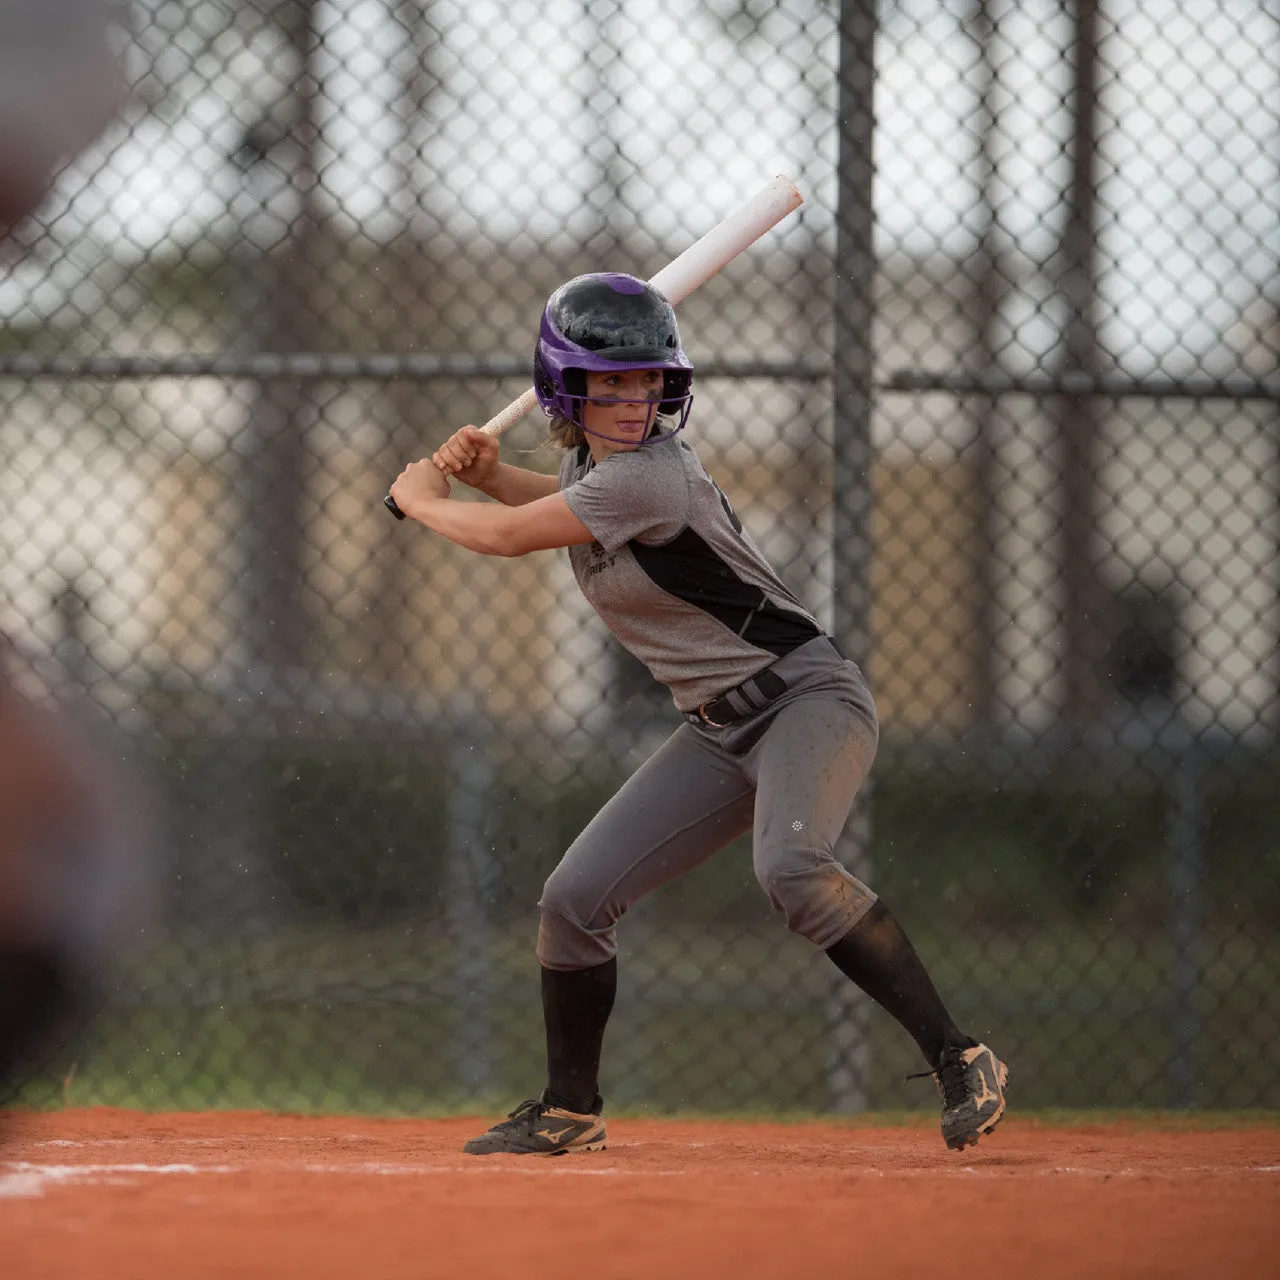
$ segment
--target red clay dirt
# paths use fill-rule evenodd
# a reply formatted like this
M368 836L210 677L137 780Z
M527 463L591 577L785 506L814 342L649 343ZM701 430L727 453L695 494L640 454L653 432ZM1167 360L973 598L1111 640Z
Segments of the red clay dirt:
M608 1152L555 1158L463 1157L459 1145L489 1119L399 1120L236 1113L155 1114L96 1109L18 1117L0 1154L0 1274L7 1280L203 1280L207 1278L433 1280L591 1276L591 1280L935 1276L958 1273L995 1277L1280 1277L1280 1128L1178 1130L1120 1125L1052 1126L1014 1119L962 1155L945 1151L935 1128L613 1119Z

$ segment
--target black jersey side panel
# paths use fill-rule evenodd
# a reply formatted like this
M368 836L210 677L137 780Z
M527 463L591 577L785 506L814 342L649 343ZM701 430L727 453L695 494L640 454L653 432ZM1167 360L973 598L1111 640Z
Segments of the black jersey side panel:
M780 657L822 633L807 618L774 605L759 587L741 580L721 557L693 530L688 528L662 546L648 546L634 540L627 544L641 570L663 591L709 614L748 643Z

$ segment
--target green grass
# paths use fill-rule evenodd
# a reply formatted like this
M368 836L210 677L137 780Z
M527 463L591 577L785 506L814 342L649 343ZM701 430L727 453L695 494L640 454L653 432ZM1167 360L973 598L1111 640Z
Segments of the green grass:
M161 944L120 978L129 999L106 1010L81 1048L68 1085L65 1063L23 1095L28 1105L114 1105L152 1110L230 1108L402 1115L503 1111L541 1086L543 1067L540 1001L527 921L494 931L478 971L476 954L455 951L440 930L296 929L256 940L204 946ZM627 1114L715 1114L779 1118L827 1114L828 998L838 977L826 960L767 917L752 930L660 922L639 912L623 955L622 988L605 1045L605 1086L612 1111ZM1122 933L1103 936L1062 921L1030 938L1012 934L954 940L927 932L916 940L961 1024L991 1042L1011 1065L1011 1104L1019 1115L1148 1115L1170 1104L1171 1008L1166 943ZM1206 932L1195 1071L1205 1115L1240 1109L1280 1110L1280 994L1264 976L1280 970L1280 938L1254 938ZM866 1105L870 1114L932 1116L937 1095L930 1080L903 1080L923 1067L910 1040L888 1016L872 1008L867 1027Z

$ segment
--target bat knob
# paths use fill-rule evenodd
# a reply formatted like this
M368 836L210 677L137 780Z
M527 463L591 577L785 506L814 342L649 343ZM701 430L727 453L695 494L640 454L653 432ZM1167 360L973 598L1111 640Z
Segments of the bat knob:
M405 520L405 514L400 509L392 496L389 494L384 497L383 502L386 507L393 516L398 520Z

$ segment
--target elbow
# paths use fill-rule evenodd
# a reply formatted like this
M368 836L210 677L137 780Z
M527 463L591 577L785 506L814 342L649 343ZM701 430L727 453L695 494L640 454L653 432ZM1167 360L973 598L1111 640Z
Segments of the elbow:
M492 531L483 549L487 554L507 558L514 558L526 554L531 548L516 528L504 521Z

